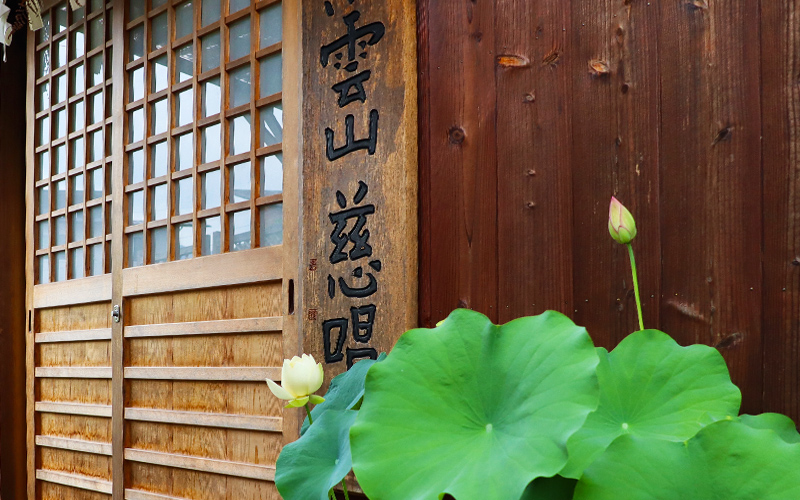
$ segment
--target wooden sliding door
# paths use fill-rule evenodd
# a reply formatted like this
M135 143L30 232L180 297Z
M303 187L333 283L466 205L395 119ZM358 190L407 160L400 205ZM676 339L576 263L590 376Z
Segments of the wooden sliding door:
M30 35L29 66L28 255L28 393L29 499L225 499L238 500L279 498L273 483L276 459L284 442L297 434L297 415L285 420L282 405L269 392L264 378L279 379L282 359L300 351L293 308L297 267L299 122L295 110L299 105L299 69L284 68L284 52L299 61L296 2L233 0L89 0L85 8L73 12L67 1L45 3L46 30Z

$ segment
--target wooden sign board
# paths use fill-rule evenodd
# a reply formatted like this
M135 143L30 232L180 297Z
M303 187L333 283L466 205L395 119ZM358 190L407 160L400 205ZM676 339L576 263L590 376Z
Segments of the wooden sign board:
M417 324L417 112L416 31L415 6L413 0L303 0L303 127L301 289L303 350L324 363L327 382L357 361L375 357L390 350L400 335Z

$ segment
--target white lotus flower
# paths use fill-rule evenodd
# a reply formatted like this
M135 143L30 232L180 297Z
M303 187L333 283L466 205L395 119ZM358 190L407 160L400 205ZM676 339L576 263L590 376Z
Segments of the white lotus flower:
M309 403L318 404L324 401L323 397L312 394L321 388L324 378L322 363L316 363L313 356L304 353L301 357L295 356L290 360L284 360L281 377L282 386L270 379L266 380L271 391L278 398L289 401L286 407L302 407Z

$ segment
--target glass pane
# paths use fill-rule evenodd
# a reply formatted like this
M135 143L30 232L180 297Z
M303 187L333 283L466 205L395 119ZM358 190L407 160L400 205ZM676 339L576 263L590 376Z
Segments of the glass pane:
M53 9L53 26L54 34L57 34L67 29L67 6L65 2Z
M37 44L40 44L44 42L49 40L51 31L50 13L46 13L41 16L42 20L43 26L37 33Z
M201 205L202 210L219 207L221 203L221 170L214 170L202 174Z
M235 212L230 215L230 251L237 251L251 248L251 236L250 231L251 215L250 210L243 210L245 211Z
M260 97L266 97L282 91L282 55L277 53L260 60Z
M85 107L83 101L78 101L70 105L70 111L71 115L70 120L70 132L74 132L81 129L85 128Z
M144 15L145 9L145 0L133 0L129 2L129 20L133 20Z
M193 197L194 193L193 184L193 179L190 177L189 177L176 181L174 185L175 191L175 215L181 215L193 213L194 208L194 201Z
M153 51L160 49L167 45L168 37L167 13L164 12L151 20L151 46L150 50Z
M90 8L90 12L95 12L101 9L102 9L103 4L105 3L104 0L90 0L89 5Z
M50 85L47 81L39 85L37 95L37 103L38 101L37 112L42 111L49 108L51 103L50 92ZM218 87L218 81L217 84Z
M71 251L70 259L71 275L71 279L79 279L85 277L85 272L84 253L83 248L76 248Z
M62 180L54 183L54 191L55 197L54 210L59 210L65 208L67 200L66 198L67 194L66 190L67 188L66 184L66 180Z
M85 145L83 137L79 137L70 142L70 168L82 168L85 164Z
M143 191L136 191L128 195L128 225L136 225L144 223L144 200Z
M205 163L217 161L221 158L221 128L220 123L204 128L202 132L202 152L201 163Z
M38 232L37 250L45 249L50 247L50 234L49 221L45 220L37 224L38 228L37 234Z
M133 267L145 265L144 264L143 232L138 232L136 233L132 233L127 236L128 240L128 266Z
M219 20L221 12L220 0L202 0L201 19L201 24L203 28Z
M251 123L250 114L248 113L236 117L230 120L230 154L233 155L241 154L250 151L251 147Z
M57 42L54 52L54 56L52 63L54 69L64 66L67 62L67 38L63 38Z
M282 10L281 3L277 3L260 11L260 48L264 48L274 44L280 42L282 38Z
M247 56L250 52L250 18L246 17L229 25L229 62L242 57Z
M71 214L70 237L70 242L78 242L84 240L84 215L83 211L78 211Z
M191 43L176 50L176 81L181 82L191 79L194 73L193 68L194 68L193 47Z
M191 34L193 30L193 6L192 1L187 1L175 7L176 24L175 29L176 33L174 38L178 39Z
M144 56L144 25L139 25L129 30L129 53L130 61L134 61Z
M175 170L179 171L192 168L194 165L194 152L193 135L191 132L178 137L175 142L176 152L176 160Z
M89 200L96 199L102 197L103 193L104 175L102 167L88 171L89 179Z
M72 41L71 46L71 53L70 58L73 60L83 56L85 53L85 37L84 30L83 26L79 26L71 33L71 37Z
M66 253L64 251L53 254L54 260L54 280L57 282L66 281L67 277Z
M38 208L37 215L48 214L50 210L49 185L45 185L38 189Z
M175 225L175 260L181 260L191 258L193 254L193 228L191 222Z
M153 60L151 92L160 92L168 87L168 66L167 68L168 60L167 55L163 55Z
M168 235L166 226L164 227L155 229L150 232L151 256L150 255L151 263L163 263L168 261L168 252L167 245Z
M193 122L194 100L192 88L176 94L175 112L176 114L176 122L175 126L181 126L189 124Z
M96 276L104 274L103 263L103 255L102 244L96 244L88 247L89 257L89 274L92 276Z
M44 76L50 72L50 54L49 49L46 47L39 51L38 69L37 76L38 77Z
M55 113L54 122L54 139L58 139L64 137L67 133L67 113L65 108Z
M156 135L167 132L169 120L168 113L168 102L166 98L153 103L151 110L151 126L152 134Z
M98 161L104 159L105 140L102 128L90 134L91 149L90 150L90 161Z
M38 135L39 139L37 145L44 145L50 143L50 121L49 116L44 116L39 120L38 125Z
M216 31L203 37L201 41L202 49L202 57L201 72L205 72L220 66L220 36L218 31Z
M54 82L55 96L55 103L61 103L67 99L67 75L63 74L56 77Z
M145 130L144 113L144 108L139 108L132 111L129 116L129 142L132 143L140 141L144 139Z
M54 175L57 175L66 172L67 168L67 149L66 145L60 145L54 149L54 158L55 162L54 169Z
M102 204L98 206L90 207L88 210L89 221L88 234L88 238L93 238L103 236L103 220L102 222L103 209Z
M104 105L103 92L99 92L89 97L90 108L89 112L90 124L100 123L105 117L105 109Z
M250 200L251 196L251 167L250 162L245 162L230 167L229 176L229 202L234 203Z
M229 72L229 106L232 108L249 103L251 99L251 73L249 64Z
M89 59L89 85L92 86L98 85L102 83L104 78L103 61L103 54L99 54L94 56Z
M144 85L145 71L143 66L135 68L130 74L129 97L129 102L133 102L144 98Z
M215 217L211 217L201 220L201 233L202 241L201 250L203 256L208 255L219 254L221 251L221 227L220 216Z
M103 45L105 41L105 35L104 16L99 16L89 21L89 49L91 50ZM139 26L132 31L138 32L137 33L138 38L135 40L133 35L131 35L131 51L132 59L138 58L133 56L134 52L138 50L140 58L143 47L142 41L143 35L143 27Z
M281 153L267 156L261 159L260 180L260 196L268 196L278 194L282 192L283 180L283 167L282 163L283 159Z
M128 170L129 174L128 179L128 183L131 184L139 183L144 181L144 151L141 149L129 153L129 157Z
M77 8L73 9L72 23L74 24L76 22L80 20L83 20L85 16L85 11L84 7L79 7L81 8Z
M263 247L278 245L282 243L283 218L282 205L283 204L279 203L260 207L260 246Z
M60 216L53 219L54 226L53 245L58 246L65 245L66 243L67 232L66 229L66 216Z
M168 216L168 193L167 184L161 184L152 188L151 193L151 220L156 221L166 219Z
M85 88L85 74L84 67L81 63L80 65L75 66L70 69L70 95L73 96L83 92Z
M276 104L264 107L259 109L260 121L260 143L262 147L274 145L282 142L283 116L282 107L282 103L276 103Z
M162 141L151 146L151 159L150 174L152 178L163 176L167 174L169 161L167 141Z
M37 180L42 180L50 177L50 152L46 150L39 154L38 161L38 173Z
M71 182L70 191L71 189L70 198L70 205L80 204L84 202L84 174L78 174L70 178Z
M50 264L48 255L43 255L38 258L39 276L39 283L41 284L50 283Z
M252 0L230 0L229 9L229 14L234 13L249 6L251 1Z
M203 83L202 92L202 115L204 118L218 114L220 112L221 106L220 79L217 77Z

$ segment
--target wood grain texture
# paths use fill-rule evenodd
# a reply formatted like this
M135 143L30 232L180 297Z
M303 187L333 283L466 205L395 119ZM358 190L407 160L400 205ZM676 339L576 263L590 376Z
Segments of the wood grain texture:
M134 408L126 408L125 413L126 420L132 421L164 423L233 429L254 430L272 432L282 432L282 419L278 417L251 416L220 413L175 411Z
M191 470L186 470L134 462L129 463L130 476L129 489L145 490L155 493L183 499L202 500L277 500L281 498L272 482L240 478Z
M800 89L797 82L800 69L800 7L797 2L761 2L761 53L763 164L763 212L770 215L763 218L763 280L762 299L764 364L763 397L763 411L785 413L800 423L800 298L800 176L798 170L800 163Z

